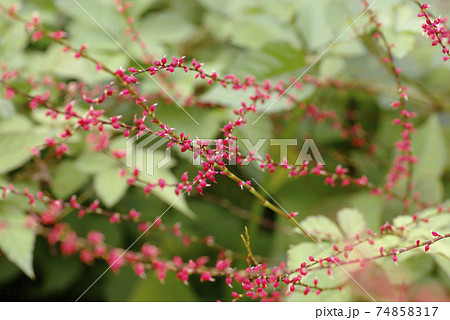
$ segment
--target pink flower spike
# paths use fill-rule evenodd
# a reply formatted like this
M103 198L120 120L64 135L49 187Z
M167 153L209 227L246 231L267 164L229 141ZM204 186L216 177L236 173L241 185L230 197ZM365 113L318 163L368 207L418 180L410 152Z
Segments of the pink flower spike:
M226 279L226 283L230 288L234 287L232 285L232 278L228 276Z
M93 230L88 233L87 238L88 242L94 245L96 245L102 243L104 240L104 236L101 232Z
M391 103L391 106L395 108L400 106L400 102L399 101L395 101Z
M141 262L139 262L135 264L133 268L136 275L140 277L141 278L145 278L145 265Z
M131 209L129 213L130 218L134 220L139 218L141 214L141 213L135 210L136 209Z
M214 277L213 279L211 275L209 272L205 272L201 274L200 279L201 282L208 281L213 282L215 281Z
M116 223L120 222L120 215L119 213L115 213L110 217L109 222L112 223Z

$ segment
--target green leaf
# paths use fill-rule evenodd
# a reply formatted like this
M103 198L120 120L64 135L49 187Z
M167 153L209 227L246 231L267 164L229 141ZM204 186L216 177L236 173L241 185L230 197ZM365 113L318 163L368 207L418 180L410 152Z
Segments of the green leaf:
M378 251L380 246L382 246L386 250L390 250L402 245L403 243L402 239L397 236L393 235L385 235L381 237L381 239L376 240L374 245L372 246L375 247Z
M376 7L379 18L383 23L383 28L392 32L401 33L406 32L418 34L418 27L417 20L410 18L418 13L416 12L417 8L413 5L406 5L402 4L400 0L395 0L386 5ZM389 38L389 43L392 43Z
M413 182L417 190L423 198L430 202L440 202L443 197L443 188L442 183L439 178L442 174L446 165L447 158L446 141L439 119L437 115L431 115L428 119L417 131L413 136L412 141L413 152L420 160L414 167Z
M130 13L131 16L136 17L140 16L146 13L153 4L158 1L154 0L133 0L133 5L129 8L128 9Z
M416 41L416 37L414 34L402 33L398 34L394 36L390 36L389 34L385 33L386 36L389 43L395 43L396 45L393 49L392 47L392 52L395 58L401 59L405 57L411 50L413 50Z
M232 21L233 27L233 33L230 34L232 43L247 48L249 47L254 48L259 48L276 39L283 41L295 42L298 39L290 26L285 26L277 19L265 14L247 14L245 15L238 16Z
M393 225L398 228L403 226L413 221L412 216L406 215L400 215L402 216L398 216L393 219Z
M448 258L441 256L437 255L433 255L433 257L436 262L441 269L442 269L449 279L450 279L450 261Z
M35 234L32 229L28 228L26 225L27 216L22 212L12 207L1 205L0 208L0 224L5 226L0 229L0 248L9 260L20 268L26 275L33 280L35 276L33 268L33 254L35 242Z
M183 131L189 133L191 137L205 138L210 139L216 137L218 133L224 118L226 110L217 109L206 112L204 110L197 108L190 108L184 112L176 105L158 105L158 117L163 123L167 123L172 127L179 128L183 128ZM172 116L177 112L177 117Z
M427 175L426 173L419 175L420 174L415 174L414 182L415 190L419 192L421 199L426 199L427 202L434 203L439 203L442 201L444 194L444 189L442 181L440 177L431 174Z
M78 170L88 174L96 174L103 171L110 170L118 166L113 158L103 153L95 152L85 152L76 160L75 165Z
M314 257L326 255L325 251L321 249L321 247L315 243L309 242L305 242L290 247L287 252L287 265L288 269L296 269L300 267L301 263L309 261L309 255ZM326 246L329 248L329 245Z
M97 194L101 200L107 207L111 207L120 201L125 194L128 188L127 179L120 176L120 171L118 168L114 168L98 173L94 178L94 188Z
M359 234L365 230L367 226L364 217L358 209L352 208L347 208L340 210L337 214L337 219L339 224L341 228L349 239L354 239L357 234Z
M418 240L424 241L433 238L431 231L434 231L440 234L446 234L450 228L450 213L442 213L437 216L431 217L428 223L422 222L417 223L407 234L407 240L412 243ZM419 220L431 214L436 211L436 209L432 210L428 209L420 213L419 214Z
M0 97L0 118L7 119L9 120L12 119L16 112L14 105L11 100L3 98ZM2 87L0 87L0 90L2 90Z
M261 4L260 0L255 1L255 0L242 1L238 0L231 0L227 1L227 6L223 6L220 2L207 0L198 0L199 3L206 8L211 11L217 11L224 14L229 15L235 15L244 12L250 11L252 7L257 7Z
M154 151L153 156L152 165L154 165L153 175L146 174L146 172L142 172L140 176L142 180L154 183L160 179L164 179L168 184L173 184L177 182L177 179L170 170L170 167L174 165L174 161L172 158L169 163L158 169L157 166L165 157L164 153L160 151ZM152 190L152 194L156 196L170 206L178 210L183 213L187 216L191 218L195 218L195 214L188 206L184 195L177 196L173 189L168 190L167 187L163 191L158 187Z
M394 248L397 248L402 242L400 238L396 236L392 235L386 235L378 239L376 239L374 244L372 245L367 242L362 243L354 248L355 249L349 252L349 259L365 258L369 258L380 255L379 248L382 246L385 252L387 252ZM376 262L384 263L383 262L384 259L377 259Z
M298 289L291 295L282 300L288 302L322 302L326 301L341 302L346 302L354 300L354 292L350 286L343 286L343 290L328 290L324 291L318 295L314 294L314 291L306 296L303 294L303 290ZM326 279L326 283L330 282L329 286L337 286L337 281L332 282L328 280L328 275L323 271L325 270L321 270L316 273L318 278L322 279ZM349 277L344 274L343 277ZM323 285L323 281L321 281L321 285ZM332 278L335 278L334 274Z
M338 76L344 69L345 71L345 64L344 59L340 58L331 57L327 59L320 63L320 76L325 78Z
M196 214L190 209L187 203L184 195L177 196L173 190L167 191L169 190L163 190L156 188L151 192L156 196L170 206L178 210L183 213L187 216L191 218L195 218ZM166 177L166 181L174 181L174 178L172 174L167 173L159 175L162 177Z
M363 214L367 224L367 227L373 229L380 227L381 219L382 205L383 203L380 197L373 196L368 192L363 191L351 196L348 206L353 207L360 211Z
M185 285L177 279L175 273L167 273L164 283L161 283L157 278L153 272L150 272L146 280L139 281L135 287L128 301L141 302L163 302L178 301L176 302L185 301L198 301L197 297L195 296L190 287Z
M319 238L333 241L337 241L342 240L343 236L340 230L336 224L332 220L325 216L319 215L314 216L310 216L305 219L301 222L301 226L311 234Z
M296 29L301 32L307 43L309 49L316 51L323 50L333 43L339 35L343 33L349 24L348 20L353 14L351 10L352 8L349 2L344 2L331 0L317 0L315 1L304 1L298 13L295 23ZM326 21L326 23L321 24L320 28L317 27L317 21Z
M439 255L449 260L450 260L450 245L449 241L443 240L442 240L435 243L431 246L430 245L430 249L428 252L431 254Z
M144 39L151 39L151 42L168 44L175 43L179 43L184 40L189 39L195 28L185 17L182 13L176 12L170 12L160 12L149 15L142 21L137 21L137 27L141 32L141 37Z
M28 42L28 36L26 31L25 31L22 23L17 21L13 21L6 29L0 29L2 36L0 39L0 54L2 57L2 61L7 61L9 68L13 69L22 67L25 59L25 55L18 53L23 51L26 46Z
M398 264L396 264L392 261L392 257L377 260L376 262L383 270L388 281L392 284L401 286L407 283L413 283L418 282L423 279L435 269L435 264L432 258L424 253L413 250L402 254L398 256Z
M317 259L320 257L328 257L333 251L330 243L320 243L318 244L310 242L304 242L289 248L287 254L287 267L290 269L298 269L303 262L309 262L309 256L313 256ZM355 267L351 265L346 265L344 270L340 268L334 268L332 272L333 276L331 277L327 275L327 270L325 269L315 271L313 274L309 274L302 278L308 282L312 285L312 277L319 277L321 286L328 287L339 285L348 279L348 275L344 271L351 272Z
M342 57L348 58L356 56L360 56L366 54L366 50L361 42L350 41L346 41L342 38L333 48L332 53L329 54L332 55L336 55Z
M70 23L67 23L67 29L72 44L77 47L84 43L89 43L88 49L92 53L92 49L97 48L115 49L120 50L120 48L114 39L119 39L126 25L126 23L117 11L115 7L107 0L98 0L94 2L87 0L80 0L69 2L62 0L55 0L55 5L58 9L70 18ZM108 66L109 61L100 60Z
M19 114L17 114L12 118L5 119L1 121L0 132L1 135L14 132L19 133L20 133L20 131L31 129L33 125L32 121L27 117L23 115Z
M68 54L61 54L61 47L57 44L53 44L43 53L29 54L27 57L30 65L29 70L34 73L47 73L64 78L72 78L85 81L89 85L95 86L93 85L107 81L110 81L110 75L104 72L95 72L95 65L86 59L74 59L72 55ZM114 54L110 51L99 49L95 50L92 48L88 51L98 59L102 59L98 56L108 56L108 60L100 60L106 65L114 65L118 66L126 64L126 55L120 54ZM83 34L90 33L88 32L83 32ZM118 46L116 50L120 50Z
M269 43L262 48L253 50L246 54L237 60L231 71L238 76L242 77L250 74L258 78L269 78L281 75L288 72L295 71L305 66L305 59L303 51L286 42L276 42L274 43Z
M29 131L24 133L4 133L0 134L0 175L20 167L32 157L31 148L42 143L46 135L38 132L30 133Z
M86 183L88 179L87 175L80 171L76 168L73 162L69 161L63 161L56 169L54 175L54 179L52 180L51 189L54 195L58 198L64 199L73 194L78 190Z

